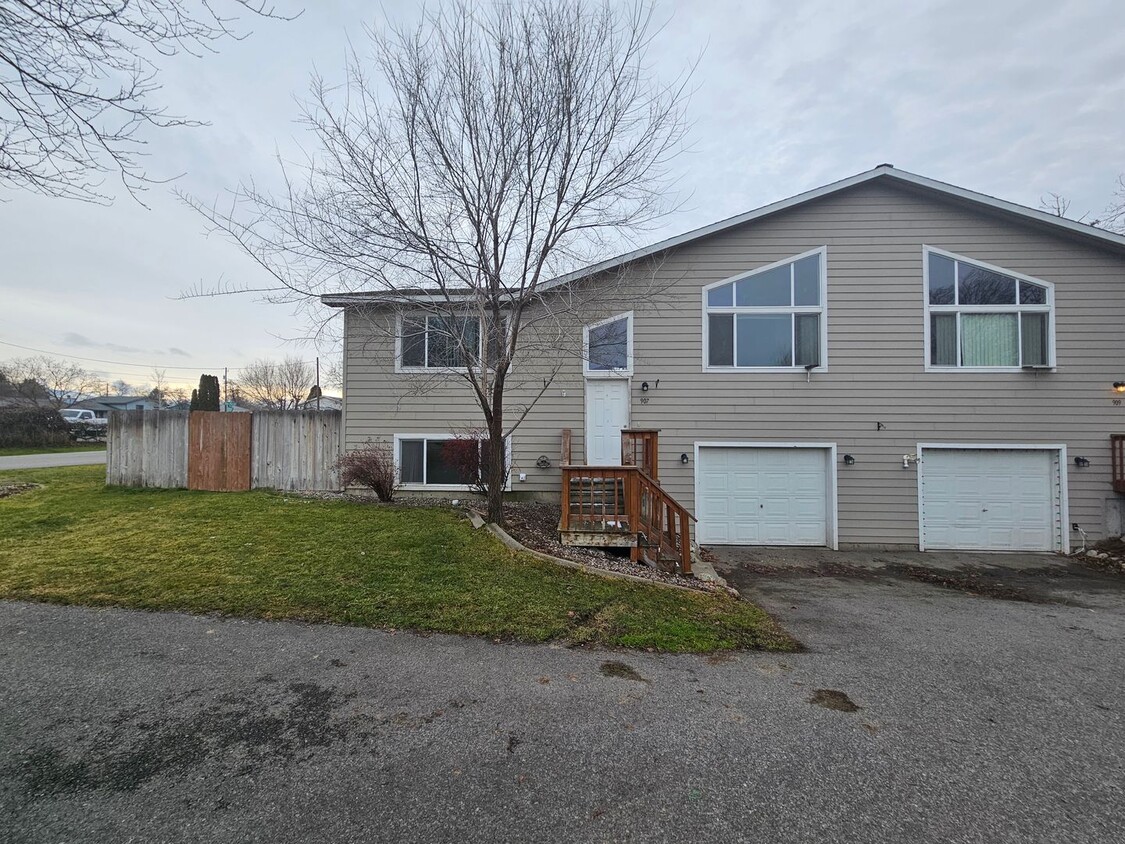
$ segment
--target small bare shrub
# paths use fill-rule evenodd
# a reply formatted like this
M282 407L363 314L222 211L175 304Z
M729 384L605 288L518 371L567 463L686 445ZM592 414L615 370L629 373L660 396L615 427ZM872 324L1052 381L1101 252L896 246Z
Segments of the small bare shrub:
M384 442L368 442L363 448L343 454L336 463L343 487L361 486L371 488L381 502L392 502L399 485L395 464L393 446Z
M442 458L456 473L461 483L467 485L471 491L487 496L491 483L489 466L490 448L487 432L470 430L445 441L442 448ZM501 490L507 485L508 471L506 462L497 482Z

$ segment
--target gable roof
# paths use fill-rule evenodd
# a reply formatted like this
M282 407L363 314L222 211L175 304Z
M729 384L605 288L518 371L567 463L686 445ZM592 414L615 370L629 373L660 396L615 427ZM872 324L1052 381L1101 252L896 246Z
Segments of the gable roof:
M653 244L562 275L540 285L539 290L543 291L622 266L759 219L877 180L886 180L915 191L936 194L947 200L1006 216L1036 227L1050 229L1116 251L1125 252L1125 236L1018 204L895 168L890 164L881 164L870 170L732 217L674 236ZM441 300L442 296L432 291L405 290L400 293L383 292L328 294L321 297L323 304L336 307L380 300L402 299Z

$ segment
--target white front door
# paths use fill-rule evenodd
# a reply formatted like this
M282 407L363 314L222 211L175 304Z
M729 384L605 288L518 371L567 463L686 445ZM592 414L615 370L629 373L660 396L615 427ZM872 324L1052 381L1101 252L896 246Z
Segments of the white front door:
M629 380L615 378L611 379L586 379L586 461L589 466L616 466L621 464L621 430L629 425Z

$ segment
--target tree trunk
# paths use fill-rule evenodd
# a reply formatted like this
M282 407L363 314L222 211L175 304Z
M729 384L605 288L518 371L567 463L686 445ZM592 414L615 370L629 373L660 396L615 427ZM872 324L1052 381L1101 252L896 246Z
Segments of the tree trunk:
M503 497L507 479L506 454L503 433L503 401L501 392L498 398L494 396L493 411L488 427L489 438L487 500L487 509L488 521L501 526L505 525Z

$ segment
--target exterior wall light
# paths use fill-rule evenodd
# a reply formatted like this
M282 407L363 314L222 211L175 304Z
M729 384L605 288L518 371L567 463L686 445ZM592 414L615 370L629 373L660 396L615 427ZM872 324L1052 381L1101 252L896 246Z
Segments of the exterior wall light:
M1121 381L1117 381L1113 383L1113 388L1115 392L1121 393L1125 393L1125 382Z
M646 393L649 389L649 385L647 381L643 381L641 385L641 391Z
M689 463L689 458L687 453L682 453L680 456L680 462L685 465Z
M844 464L849 466L854 465L856 461L854 457L850 454L843 454L843 460Z
M1090 466L1090 461L1084 457L1079 456L1074 458L1074 463L1077 467L1084 468Z

